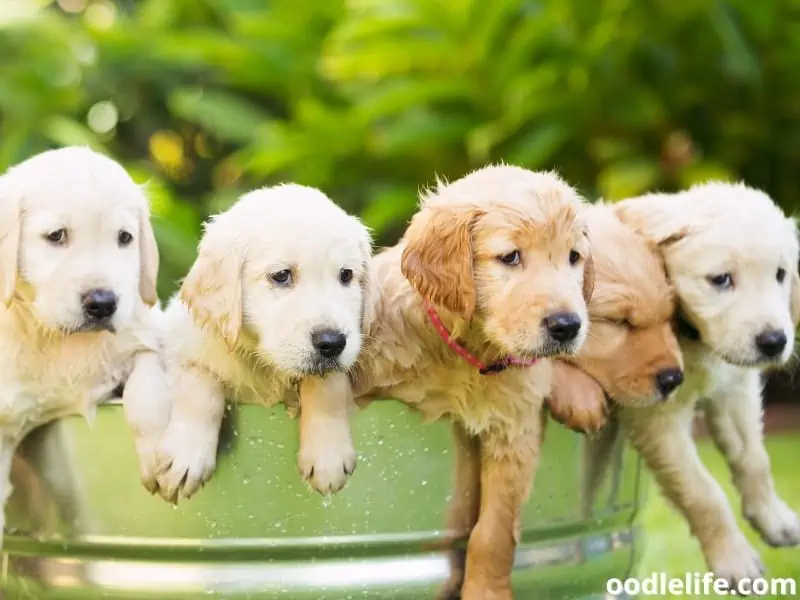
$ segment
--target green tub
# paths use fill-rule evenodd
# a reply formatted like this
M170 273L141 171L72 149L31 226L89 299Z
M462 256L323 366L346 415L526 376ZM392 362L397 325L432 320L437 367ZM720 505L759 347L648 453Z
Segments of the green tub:
M8 506L0 595L3 599L196 599L200 598L321 600L433 598L447 574L444 517L450 491L452 452L447 424L422 425L420 417L395 401L375 402L352 419L359 464L345 490L327 499L310 490L296 471L297 425L283 410L241 405L230 412L224 425L216 476L197 496L174 507L147 493L140 484L132 439L119 404L102 405L92 426L81 418L69 418L35 431L20 448L11 473L15 489ZM550 422L532 498L526 506L523 538L517 553L513 579L516 600L605 597L607 579L626 576L633 570L641 536L634 525L642 487L639 461L621 444L615 453L589 518L582 518L581 482L585 439Z

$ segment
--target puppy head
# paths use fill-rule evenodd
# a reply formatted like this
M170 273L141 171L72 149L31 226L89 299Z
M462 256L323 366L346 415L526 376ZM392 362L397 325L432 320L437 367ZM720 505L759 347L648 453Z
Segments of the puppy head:
M577 193L554 174L533 172L510 166L492 166L474 172L450 184L439 184L436 190L423 199L421 209L414 217L405 235L400 268L411 285L428 301L478 328L486 340L503 352L531 356L546 356L575 353L585 339L587 327L587 303L593 284L589 239L581 216L582 204Z
M785 216L767 195L742 184L707 183L673 196L655 195L623 201L615 207L621 219L660 244L669 275L678 295L682 317L697 331L702 342L723 359L739 366L764 366L784 364L792 354L795 325L800 315L800 277L797 273L798 261L798 241L794 222Z
M116 162L86 148L69 147L42 153L9 170L0 180L0 289L6 307L16 302L26 305L37 323L42 329L66 333L92 331L114 331L131 319L136 302L142 301L151 306L157 302L156 285L159 256L149 217L148 201L142 191Z
M619 221L608 206L596 205L585 211L591 237L595 272L595 290L589 305L590 327L588 336L575 361L583 370L594 378L615 402L625 405L647 405L665 400L683 381L683 364L678 342L672 325L676 304L674 293L667 279L662 260L656 248Z
M374 313L369 267L371 244L369 232L358 220L347 214L317 189L292 184L256 190L245 195L232 207L209 222L199 246L198 257L182 285L179 295L199 325L209 328L222 338L232 350L239 348L251 352L285 373L295 377L348 369L354 364L361 347L362 335Z

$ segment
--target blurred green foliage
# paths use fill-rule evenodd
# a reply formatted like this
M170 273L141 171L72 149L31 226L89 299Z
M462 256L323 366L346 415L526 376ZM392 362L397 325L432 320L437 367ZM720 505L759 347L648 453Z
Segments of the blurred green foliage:
M555 168L589 197L619 198L655 188L669 190L712 177L741 178L768 191L790 211L800 191L800 6L796 0L649 0L185 0L58 0L0 0L0 170L55 144L90 144L118 158L141 181L149 181L162 257L160 294L170 294L194 257L201 222L249 188L289 180L320 187L374 228L378 243L393 243L415 208L417 192L440 175L452 179L488 162L502 160L535 169Z

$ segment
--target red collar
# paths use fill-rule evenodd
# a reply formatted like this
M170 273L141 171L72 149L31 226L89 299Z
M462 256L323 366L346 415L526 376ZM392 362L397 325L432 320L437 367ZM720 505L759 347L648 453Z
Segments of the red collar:
M486 365L457 342L453 340L450 333L441 320L434 307L425 299L424 304L430 319L434 327L442 339L446 342L448 346L466 361L479 370L481 374L490 374L502 372L509 366L513 365L522 366L531 366L537 363L539 359L520 359L510 355L500 361Z

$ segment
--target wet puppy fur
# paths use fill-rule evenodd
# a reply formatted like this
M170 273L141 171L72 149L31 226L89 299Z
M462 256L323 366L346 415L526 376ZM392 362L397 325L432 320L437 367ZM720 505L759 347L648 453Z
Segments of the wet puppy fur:
M215 471L219 435L226 399L269 406L281 402L300 410L299 470L312 487L323 494L341 490L356 465L348 417L352 401L348 375L362 347L362 328L370 323L370 274L371 240L367 229L318 190L293 183L252 191L207 225L196 260L165 313L165 359L173 407L167 430L150 432L158 442L158 473L149 486L170 501L191 497Z
M597 433L584 441L583 514L588 517L597 491L617 446L619 426L614 418L603 428L606 405L632 407L652 407L669 402L683 379L683 359L678 342L674 320L677 303L673 288L669 282L658 246L622 223L614 213L611 205L595 204L585 212L591 240L595 274L595 289L589 304L590 326L586 342L575 356L557 360L554 366L553 390L548 405L553 416L572 429Z
M8 477L12 457L18 443L32 428L67 415L84 414L91 418L97 405L110 397L124 383L123 402L139 454L143 477L153 470L154 452L140 432L163 412L164 381L157 330L158 310L156 288L159 258L146 195L117 162L84 147L67 147L40 153L9 169L0 179L0 350L0 382L6 401L0 447L0 501L5 501L9 490Z
M700 460L690 433L696 407L703 411L712 439L729 464L734 484L740 494L743 514L767 543L778 547L800 543L800 523L795 512L777 495L762 437L762 371L786 365L794 350L795 329L800 318L800 282L796 225L766 194L740 183L709 182L676 194L652 194L618 203L613 207L621 220L658 245L678 298L686 381L676 392L674 401L652 408L620 411L620 419L634 446L642 454L664 492L686 518L703 551L709 570L732 582L759 577L764 570L758 555L740 530L723 491Z
M556 175L502 165L483 168L451 183L441 183L425 195L400 244L377 255L372 262L378 293L375 319L367 332L369 341L354 373L355 392L360 401L388 397L397 398L419 410L428 419L451 418L456 444L456 480L448 527L457 536L468 536L465 568L454 556L452 576L441 597L460 593L464 599L511 598L510 573L520 529L520 511L529 493L538 459L542 422L542 403L550 391L551 357L577 353L586 338L588 319L586 303L594 287L590 240L582 215L584 205L579 195ZM486 365L512 356L540 359L531 367L510 366L498 373L483 375L443 342L432 323L425 304L430 303L452 336Z

